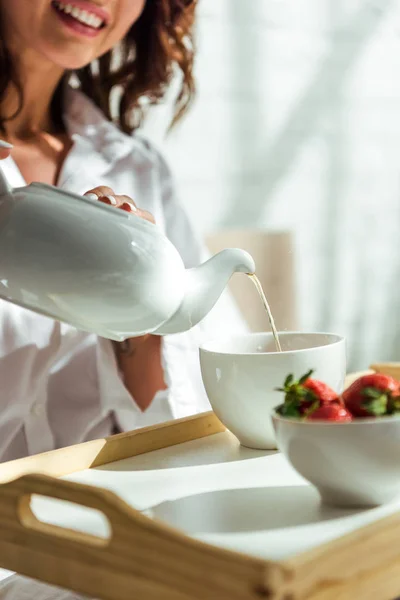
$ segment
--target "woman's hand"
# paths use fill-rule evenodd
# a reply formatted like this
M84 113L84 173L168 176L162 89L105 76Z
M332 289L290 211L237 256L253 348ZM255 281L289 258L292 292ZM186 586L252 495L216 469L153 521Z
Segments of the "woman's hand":
M159 336L146 335L129 339L122 343L114 343L115 352L118 365L123 377L125 385L139 407L144 411L150 404L157 392L166 388L161 360L161 340ZM85 196L137 215L155 224L154 217L148 212L137 207L133 200L129 196L115 194L111 188L104 186L100 186L86 192Z
M125 195L118 195L110 188L106 186L100 186L90 190L84 194L87 197L98 200L104 203L137 215L142 218L153 223L155 223L154 217L148 212L142 209L138 208L134 201L129 197Z

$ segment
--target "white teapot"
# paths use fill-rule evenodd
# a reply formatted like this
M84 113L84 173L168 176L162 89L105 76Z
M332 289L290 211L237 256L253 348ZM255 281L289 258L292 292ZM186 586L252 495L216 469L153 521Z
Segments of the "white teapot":
M226 249L196 268L186 270L178 251L156 226L136 216L93 200L63 191L51 186L35 183L25 187L11 189L0 167L0 297L34 311L70 324L77 328L117 341L149 333L161 335L186 331L203 319L215 304L234 272L255 273L254 261L247 252L237 249Z

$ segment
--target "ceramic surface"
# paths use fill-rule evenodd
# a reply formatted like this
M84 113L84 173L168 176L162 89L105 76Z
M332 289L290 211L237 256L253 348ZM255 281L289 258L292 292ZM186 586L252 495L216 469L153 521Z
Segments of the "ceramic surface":
M365 507L381 505L400 497L400 463L398 459L400 452L400 417L386 417L375 419L359 419L349 423L332 423L316 422L310 423L286 419L274 415L273 419L278 446L296 471L316 487L325 503L338 506L353 507Z
M249 554L267 560L280 560L289 559L301 552L315 549L324 544L395 513L400 510L400 500L369 510L322 505L317 490L296 473L282 453L254 450L240 446L235 435L225 432L136 456L95 468L73 473L65 479L104 488L114 492L126 502L147 516L156 518L196 539L227 549ZM107 538L109 531L106 519L90 509L35 495L32 501L32 508L36 516L45 522Z
M162 334L186 331L203 319L215 304L234 271L255 272L254 260L241 249L226 249L195 269L186 270L180 255L174 246L157 226L137 216L93 200L63 191L51 186L35 183L23 188L10 189L0 169L0 297L14 303L106 338L120 340L148 333Z
M346 370L345 339L337 335L321 333L293 333L285 332L279 334L283 353L276 353L272 333L249 334L207 343L200 350L200 358L203 381L212 407L218 417L231 432L235 434L242 444L251 448L272 449L277 447L271 417L273 409L283 401L283 394L275 389L281 387L289 372L299 377L311 369L315 370L315 377L322 379L338 392L342 391Z

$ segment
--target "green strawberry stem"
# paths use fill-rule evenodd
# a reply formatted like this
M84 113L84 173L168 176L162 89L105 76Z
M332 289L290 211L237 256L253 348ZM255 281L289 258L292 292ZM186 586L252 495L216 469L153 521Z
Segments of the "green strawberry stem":
M300 384L304 384L310 377L311 379L311 377L314 372L313 368L312 370L311 368L307 373L300 378L298 383Z
M389 390L384 391L371 387L367 387L362 391L362 395L367 399L362 403L362 407L372 415L381 416L386 414L390 415L400 411L400 398L394 398Z
M305 410L304 415L305 419L306 418L316 411L320 406L319 400L317 399L309 408Z
M315 406L319 407L318 399L314 392L304 387L304 383L310 378L314 370L310 370L297 381L296 381L293 374L288 375L285 380L282 388L276 388L276 391L284 392L285 396L284 402L277 410L282 416L293 417L300 417L301 415L300 409L305 402L311 403L311 407Z
M293 403L284 402L284 404L280 405L277 410L278 414L282 416L289 417L299 417L300 415L297 404Z

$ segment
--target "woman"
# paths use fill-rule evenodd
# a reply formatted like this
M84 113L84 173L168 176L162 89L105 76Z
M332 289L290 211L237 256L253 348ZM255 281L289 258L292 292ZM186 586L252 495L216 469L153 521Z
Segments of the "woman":
M175 197L169 170L159 153L135 132L143 119L145 103L162 101L175 68L180 70L182 84L176 107L177 119L189 104L193 91L192 67L193 61L192 29L194 4L178 0L0 0L0 127L2 167L11 185L18 186L37 181L57 185L66 190L81 194L89 193L100 201L156 221L180 252L188 268L199 263L206 257ZM190 332L164 338L147 336L117 345L0 300L0 460L4 461L209 409L202 385L198 361L198 345L203 337L243 326L233 306L226 299L219 302L212 314ZM1 593L5 599L68 597L15 576ZM117 108L115 120L111 123L111 96Z
M194 89L192 74L193 57L192 30L195 5L180 0L41 0L0 0L0 135L3 139L2 167L11 185L20 186L35 181L57 185L66 190L92 197L150 220L154 219L179 250L187 267L201 263L205 255L176 199L168 167L155 149L137 134L146 102L155 103L163 98L175 68L180 70L182 84L176 107L177 119L189 104ZM221 301L204 322L190 332L167 337L145 336L117 345L0 300L0 460L4 461L206 410L209 406L201 382L198 358L198 346L202 337L242 327L241 320L227 298ZM111 99L117 108L115 119L111 122Z

